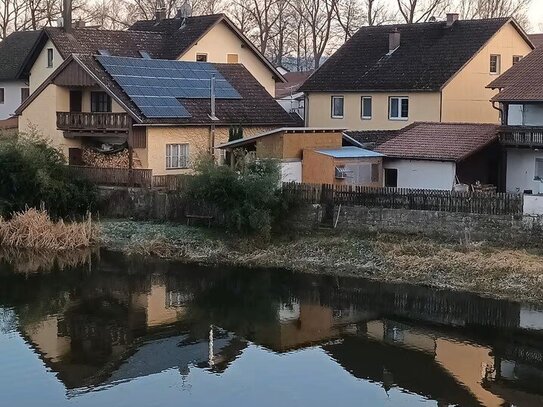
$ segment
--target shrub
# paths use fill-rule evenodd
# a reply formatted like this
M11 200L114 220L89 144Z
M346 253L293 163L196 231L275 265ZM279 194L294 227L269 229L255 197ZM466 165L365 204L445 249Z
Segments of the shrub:
M53 217L58 217L82 215L92 208L96 199L96 192L94 186L87 181L76 176L65 163L64 155L49 144L45 139L32 135L16 135L0 139L0 204L0 215L7 216L14 212L23 210L28 207L38 208L44 206Z
M280 189L280 171L278 163L273 160L245 160L243 165L234 170L228 166L218 166L210 158L201 158L195 167L196 174L188 183L186 193L189 201L213 205L224 215L225 225L229 230L264 236L269 236L275 222L282 212L284 205Z

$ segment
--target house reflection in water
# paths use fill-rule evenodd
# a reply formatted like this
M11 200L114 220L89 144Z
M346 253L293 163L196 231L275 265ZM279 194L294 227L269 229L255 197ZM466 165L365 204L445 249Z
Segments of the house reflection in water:
M214 374L223 374L250 346L259 346L276 353L286 353L311 346L319 346L348 372L357 378L381 384L384 392L396 387L436 401L439 405L486 406L493 407L543 405L543 331L526 331L542 328L543 315L537 310L524 309L517 304L404 286L382 284L357 280L272 272L228 270L207 271L146 266L145 272L111 272L111 267L103 258L96 270L73 277L47 296L55 306L53 311L45 309L42 302L29 297L24 305L18 308L21 333L68 389L69 396L91 390L96 386L111 385L170 370L178 370L183 381L192 369L204 369Z

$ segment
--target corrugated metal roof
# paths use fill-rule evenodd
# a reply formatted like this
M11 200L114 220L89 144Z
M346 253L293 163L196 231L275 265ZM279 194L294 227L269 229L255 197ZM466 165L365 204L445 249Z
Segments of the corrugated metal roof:
M314 151L322 154L336 158L366 158L383 157L383 154L368 150L357 147L343 147L339 149L319 149Z

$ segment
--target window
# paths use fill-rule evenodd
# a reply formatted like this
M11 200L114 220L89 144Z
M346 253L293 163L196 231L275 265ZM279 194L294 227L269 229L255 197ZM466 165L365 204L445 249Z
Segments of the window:
M227 54L227 63L238 63L239 59L238 54Z
M24 87L22 88L21 89L21 103L25 101L29 96L29 89L28 87Z
M370 97L362 97L361 100L361 118L364 119L371 119L372 115L372 98Z
M196 55L196 61L199 62L207 62L207 54L199 53L197 54Z
M100 91L98 92L91 92L91 112L111 112L111 97L105 92Z
M344 97L342 96L332 96L331 99L331 117L334 118L343 118L344 116Z
M543 158L536 158L535 161L535 174L534 179L537 180L543 180Z
M5 100L5 90L4 88L0 88L0 104L4 104Z
M524 56L518 55L514 55L512 59L512 61L513 65L519 62L523 57Z
M408 97L389 97L389 120L407 120L409 112L409 101Z
M188 168L189 156L189 144L166 144L166 169L173 169Z
M385 187L391 187L395 188L397 187L398 175L398 169L387 168L385 169L384 170L384 183Z
M54 55L53 48L48 48L47 51L47 66L48 68L52 68L53 66Z
M493 74L499 74L501 69L500 62L501 56L499 55L491 55L490 58L490 73Z

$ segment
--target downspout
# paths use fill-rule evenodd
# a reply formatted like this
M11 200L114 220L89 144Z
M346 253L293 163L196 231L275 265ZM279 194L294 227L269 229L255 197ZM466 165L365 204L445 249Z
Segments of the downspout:
M504 109L501 108L496 106L497 101L492 101L492 107L499 112L500 116L500 123L503 125L505 125L506 118L505 114Z
M216 115L215 89L215 83L216 79L214 73L211 78L210 91L210 118L212 121L212 123L210 126L210 149L211 155L214 160L215 154L214 148L215 144L215 125L213 122L215 120L217 120Z

